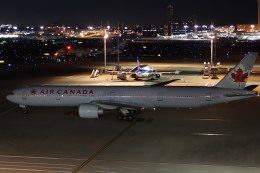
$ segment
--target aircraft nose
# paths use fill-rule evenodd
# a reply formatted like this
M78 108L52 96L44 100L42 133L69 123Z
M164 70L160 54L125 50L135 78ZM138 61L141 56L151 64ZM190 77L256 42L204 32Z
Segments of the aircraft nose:
M6 98L8 101L13 102L13 95L7 95Z

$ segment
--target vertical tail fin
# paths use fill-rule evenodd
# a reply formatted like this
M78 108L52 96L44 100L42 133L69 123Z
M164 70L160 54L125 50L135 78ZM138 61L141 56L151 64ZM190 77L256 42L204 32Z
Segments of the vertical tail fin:
M225 88L240 89L244 89L245 86L254 64L256 59L258 55L258 52L252 52L245 56L239 63L239 64L234 67L233 70L228 73L216 86L216 87Z
M139 58L137 56L137 70L140 71L140 67Z

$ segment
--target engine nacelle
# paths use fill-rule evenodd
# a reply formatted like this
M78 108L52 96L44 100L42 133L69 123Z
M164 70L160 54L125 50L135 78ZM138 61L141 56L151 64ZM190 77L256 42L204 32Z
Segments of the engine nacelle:
M161 75L160 74L156 74L156 78L160 78Z
M100 114L101 116L103 113L103 109L98 109L100 108L96 105L90 104L83 104L79 106L79 111L78 109L79 115L82 118L98 118Z

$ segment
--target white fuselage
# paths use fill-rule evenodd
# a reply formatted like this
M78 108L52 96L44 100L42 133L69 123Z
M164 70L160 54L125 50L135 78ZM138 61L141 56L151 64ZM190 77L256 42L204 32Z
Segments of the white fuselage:
M189 87L178 86L170 87L136 86L35 86L15 90L12 95L8 95L7 98L10 101L20 105L31 106L77 106L95 101L105 101L121 103L133 105L138 105L144 108L169 107L184 107L188 108L199 107L222 103L247 98L257 96L257 92L253 91L220 88L214 87L201 87L197 86Z

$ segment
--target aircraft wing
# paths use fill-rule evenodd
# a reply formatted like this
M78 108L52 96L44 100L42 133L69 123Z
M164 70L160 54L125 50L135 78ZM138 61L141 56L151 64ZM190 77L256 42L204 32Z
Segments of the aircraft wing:
M145 108L139 105L129 103L119 102L114 101L100 100L95 100L97 101L92 101L91 104L94 104L99 106L105 109L116 109L118 108L132 110L142 110Z
M123 71L110 71L110 70L106 72L111 73L120 73L131 74L135 74L135 72Z
M171 71L173 72L167 71L169 72L163 72L157 71L157 73L162 74L178 74L182 71L177 70L175 71Z

